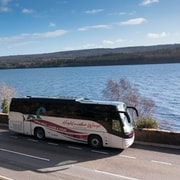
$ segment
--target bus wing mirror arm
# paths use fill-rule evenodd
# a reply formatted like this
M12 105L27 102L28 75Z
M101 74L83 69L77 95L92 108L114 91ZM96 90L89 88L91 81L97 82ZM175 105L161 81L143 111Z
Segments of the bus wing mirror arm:
M128 109L132 109L136 112L137 118L139 115L138 110L134 107L132 106L127 106Z

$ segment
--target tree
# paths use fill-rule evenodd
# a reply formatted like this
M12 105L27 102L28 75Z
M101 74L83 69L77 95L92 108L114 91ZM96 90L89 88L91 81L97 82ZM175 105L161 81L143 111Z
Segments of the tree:
M16 93L15 89L11 88L4 83L0 84L0 99L2 112L7 113L8 113L9 108L9 104L12 97L16 95Z
M143 97L139 92L139 90L132 85L130 83L127 79L123 78L117 82L111 79L107 81L105 89L101 92L103 93L103 97L108 100L119 101L121 101L125 103L129 106L133 106L136 107L139 113L139 119L152 117L152 114L154 110L155 105L153 100Z

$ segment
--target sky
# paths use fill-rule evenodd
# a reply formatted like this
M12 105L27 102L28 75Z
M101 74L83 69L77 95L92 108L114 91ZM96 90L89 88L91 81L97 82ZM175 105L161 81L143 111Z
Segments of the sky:
M0 56L18 55L25 54L37 54L64 51L85 49L102 48L110 48L154 45L167 44L173 44L180 43L180 0L0 0Z

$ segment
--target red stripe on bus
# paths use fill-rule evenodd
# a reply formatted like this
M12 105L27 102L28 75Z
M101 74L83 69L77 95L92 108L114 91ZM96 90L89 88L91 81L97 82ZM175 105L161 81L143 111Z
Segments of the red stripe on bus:
M27 121L32 122L34 123L45 127L49 129L57 132L64 135L69 136L73 138L78 139L85 141L87 141L88 137L88 135L77 131L72 130L62 126L58 125L54 123L49 122L45 120L40 119L40 120L35 119L31 119Z

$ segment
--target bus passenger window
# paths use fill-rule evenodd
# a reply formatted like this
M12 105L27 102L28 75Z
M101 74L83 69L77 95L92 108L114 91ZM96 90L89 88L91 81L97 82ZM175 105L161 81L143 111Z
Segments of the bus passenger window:
M112 129L114 133L118 133L121 132L121 128L119 120L116 120L112 119Z

